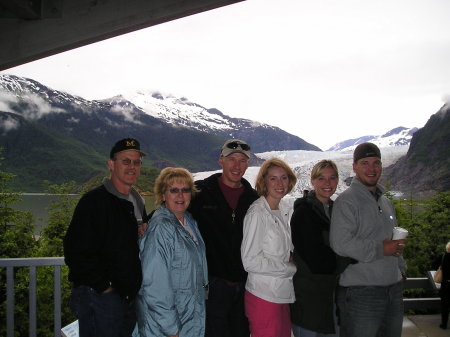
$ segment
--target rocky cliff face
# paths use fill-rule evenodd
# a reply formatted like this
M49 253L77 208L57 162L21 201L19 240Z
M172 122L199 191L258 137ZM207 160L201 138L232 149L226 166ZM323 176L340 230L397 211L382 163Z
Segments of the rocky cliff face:
M388 182L396 189L415 194L419 197L450 190L450 104L447 103L436 113L432 116L423 128L414 133L407 154L401 158L393 165L384 170L383 180Z

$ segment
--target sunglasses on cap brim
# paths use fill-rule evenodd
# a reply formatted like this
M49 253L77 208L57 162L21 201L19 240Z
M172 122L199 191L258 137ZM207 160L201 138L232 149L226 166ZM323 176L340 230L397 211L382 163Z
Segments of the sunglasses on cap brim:
M248 151L250 150L250 146L247 144L236 141L235 142L231 142L227 144L226 145L227 148L232 149L237 149L239 146L242 150L246 151Z

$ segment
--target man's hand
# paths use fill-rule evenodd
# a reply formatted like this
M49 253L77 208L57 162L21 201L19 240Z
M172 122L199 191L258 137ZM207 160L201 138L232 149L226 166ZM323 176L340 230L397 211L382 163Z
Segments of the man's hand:
M406 240L407 239L393 240L389 239L385 239L383 242L383 247L384 255L387 256L393 256L397 257L401 255L403 252L405 246Z
M148 224L147 223L143 223L139 225L138 226L138 237L141 238L144 234L148 227Z
M102 292L104 294L109 293L113 291L113 289L110 285L107 289Z

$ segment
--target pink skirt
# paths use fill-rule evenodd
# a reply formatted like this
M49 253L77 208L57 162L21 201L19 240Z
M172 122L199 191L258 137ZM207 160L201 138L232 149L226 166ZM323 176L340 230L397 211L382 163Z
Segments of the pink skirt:
M245 310L249 323L251 337L291 337L291 331L290 308L288 303L275 303L264 300L254 295L247 291L245 291Z

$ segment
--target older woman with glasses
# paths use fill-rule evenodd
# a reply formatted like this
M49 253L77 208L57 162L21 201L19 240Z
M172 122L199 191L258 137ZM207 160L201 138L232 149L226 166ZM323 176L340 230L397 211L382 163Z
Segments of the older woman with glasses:
M156 204L160 206L154 213L151 219L147 230L139 243L143 277L142 285L137 297L138 331L140 337L163 337L172 336L195 337L204 336L205 316L205 301L208 281L204 242L198 229L196 221L186 212L195 189L192 176L186 169L169 167L162 170L155 183Z

